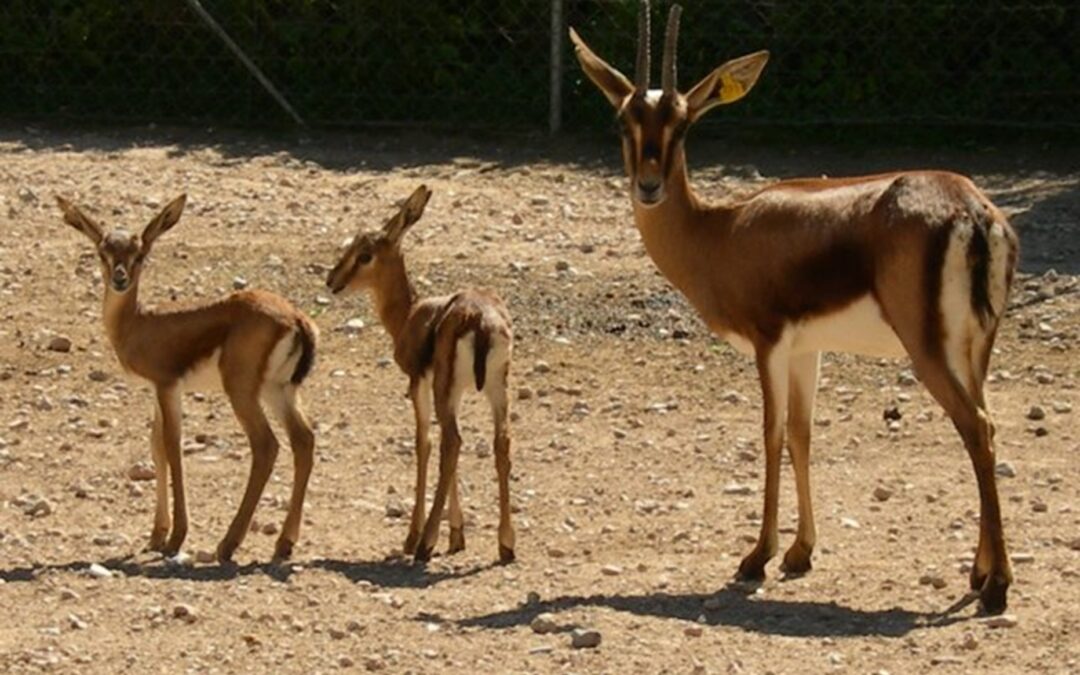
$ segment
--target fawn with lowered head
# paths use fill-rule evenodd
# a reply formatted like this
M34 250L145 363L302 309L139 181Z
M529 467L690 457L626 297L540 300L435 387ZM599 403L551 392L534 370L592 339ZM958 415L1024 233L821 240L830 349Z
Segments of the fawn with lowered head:
M181 393L188 388L220 388L225 393L250 442L253 455L249 480L237 513L217 549L217 560L228 563L250 527L251 518L274 465L279 446L263 411L263 404L284 424L294 453L295 470L291 501L274 554L279 560L289 557L298 538L305 491L313 463L314 434L301 409L298 390L313 365L318 330L304 314L281 297L264 291L242 291L215 302L178 309L154 310L143 308L138 301L138 288L145 261L156 239L177 224L187 199L183 195L168 204L138 235L118 229L107 233L97 221L63 198L57 198L65 222L91 239L100 260L105 285L103 315L106 332L123 369L150 383L155 388L155 412L150 445L156 476L156 510L149 548L171 556L179 552L189 530L181 451ZM171 524L168 504L170 476L173 502Z
M636 79L634 83L592 52L572 28L570 35L583 71L617 110L635 221L649 255L660 270L687 298L712 330L755 359L763 396L766 469L762 528L755 548L742 560L738 574L745 579L763 579L765 564L776 554L780 455L786 436L795 476L799 519L795 541L783 559L788 574L808 572L816 537L810 496L809 455L812 415L821 351L909 357L918 375L955 424L974 466L980 497L980 533L970 583L988 612L1003 612L1012 576L1004 539L994 472L993 429L983 392L989 359L1016 268L1019 241L1003 214L965 176L939 171L906 171L850 178L784 180L747 197L714 204L704 203L689 185L684 145L687 129L710 109L739 100L755 85L769 57L760 51L722 64L684 94L676 86L676 48L680 7L673 5L667 26L660 89L649 88L649 9L647 1L641 3Z
M498 480L500 517L498 531L499 555L502 563L514 560L514 531L511 523L509 498L510 454L508 379L512 348L511 318L502 300L490 291L471 289L448 296L420 299L408 278L401 248L402 235L420 218L432 192L421 185L381 230L358 232L328 276L327 284L334 294L357 288L370 291L378 316L394 342L394 360L409 378L409 393L415 412L417 461L414 506L404 550L420 561L429 560L437 540L444 504L449 496L450 553L464 549L463 517L458 496L457 467L461 444L457 418L461 397L469 387L483 393L491 405L494 421L494 451ZM430 451L429 430L433 410L441 429L439 477L430 513L424 521L427 469Z

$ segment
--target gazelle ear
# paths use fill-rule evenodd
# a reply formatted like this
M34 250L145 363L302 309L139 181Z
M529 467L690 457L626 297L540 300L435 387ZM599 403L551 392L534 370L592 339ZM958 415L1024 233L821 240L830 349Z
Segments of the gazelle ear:
M686 95L690 122L695 121L714 106L732 103L740 99L748 93L757 81L769 58L769 52L764 50L728 61L713 71L692 88Z
M384 231L388 239L396 245L407 230L420 219L431 196L432 192L426 185L420 185L402 205L399 210L387 223L384 227Z
M76 206L64 198L58 195L56 198L57 202L63 213L63 219L67 224L86 235L96 245L100 243L104 236L102 227L94 220L85 214Z
M569 36L575 47L575 54L583 70L588 77L605 96L614 107L619 108L624 100L634 91L634 86L624 75L595 54L584 42L573 28L569 28Z
M141 236L144 249L148 251L150 247L159 236L173 227L178 222L186 203L186 194L181 194L179 197L168 203L158 215L145 227Z

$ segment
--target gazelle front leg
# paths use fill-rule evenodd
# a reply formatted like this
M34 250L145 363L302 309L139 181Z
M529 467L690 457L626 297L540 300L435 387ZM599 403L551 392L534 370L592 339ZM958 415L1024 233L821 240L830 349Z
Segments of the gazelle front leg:
M778 545L778 503L780 460L783 444L788 394L789 348L787 342L783 342L757 349L756 360L762 390L764 414L764 440L766 460L766 470L762 527L756 546L741 562L738 573L739 580L759 581L765 578L764 566L775 555Z
M793 357L790 361L787 428L788 434L787 441L795 478L798 508L798 528L795 541L785 554L782 568L785 573L791 575L803 574L811 570L811 556L816 540L816 534L810 489L809 464L812 420L819 368L820 354L815 352Z
M414 488L414 502L408 534L403 549L406 555L414 554L423 529L426 503L426 482L430 451L430 434L431 418L433 410L431 382L429 378L416 378L412 383L410 389L410 397L413 403L416 429L415 445L416 463L416 478Z
M294 458L294 474L293 485L288 512L275 547L274 559L281 561L291 557L294 546L298 540L303 508L307 486L313 467L314 443L314 434L301 407L299 395L294 386L285 384L280 390L270 393L265 397L286 430Z
M449 503L449 512L448 517L450 528L450 533L448 553L451 554L465 550L465 541L463 529L464 523L464 518L460 502L459 487L459 480L456 474L450 482Z
M165 550L171 523L168 501L169 480L168 463L163 438L163 415L159 399L155 400L154 415L151 438L151 454L155 471L155 507L154 524L147 549L152 551L161 552Z
M160 387L157 392L158 410L161 416L161 446L171 479L173 506L173 520L171 534L162 551L166 556L175 556L180 550L188 532L188 518L186 504L186 493L183 475L182 456L180 447L182 416L180 393L176 387ZM160 483L162 471L158 469L158 508L161 508L163 490Z

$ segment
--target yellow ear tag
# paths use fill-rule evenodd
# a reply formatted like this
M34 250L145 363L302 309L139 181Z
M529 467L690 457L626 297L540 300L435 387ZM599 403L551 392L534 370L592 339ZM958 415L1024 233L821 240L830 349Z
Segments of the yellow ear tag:
M722 103L729 103L739 99L745 95L745 89L742 84L735 79L730 73L726 72L721 74L721 85L719 93L719 98Z

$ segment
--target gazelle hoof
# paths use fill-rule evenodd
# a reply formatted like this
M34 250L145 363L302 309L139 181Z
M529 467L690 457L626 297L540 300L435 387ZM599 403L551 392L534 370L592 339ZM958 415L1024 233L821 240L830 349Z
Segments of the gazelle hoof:
M502 564L508 564L515 561L515 553L513 549L500 544L499 547L499 559Z
M786 553L780 570L788 577L795 577L804 575L812 569L811 555L809 551L798 545L793 545Z
M465 540L463 532L463 528L450 528L450 536L448 553L451 554L465 550Z
M420 535L419 531L410 531L406 539L402 550L405 555L412 555L415 553Z
M735 579L740 582L760 582L765 580L764 562L758 560L755 556L751 555L742 560Z
M274 561L285 561L291 558L293 551L294 543L287 539L281 538L276 541L274 556Z
M429 562L432 556L433 549L422 544L418 544L415 553L414 558L415 562L424 563Z
M999 578L994 576L989 576L980 592L980 602L983 609L987 614L995 615L1004 612L1007 607L1007 591L1009 584L1008 580Z
M228 564L232 563L232 558L236 548L236 546L223 542L216 548L216 558L219 563L224 564Z

